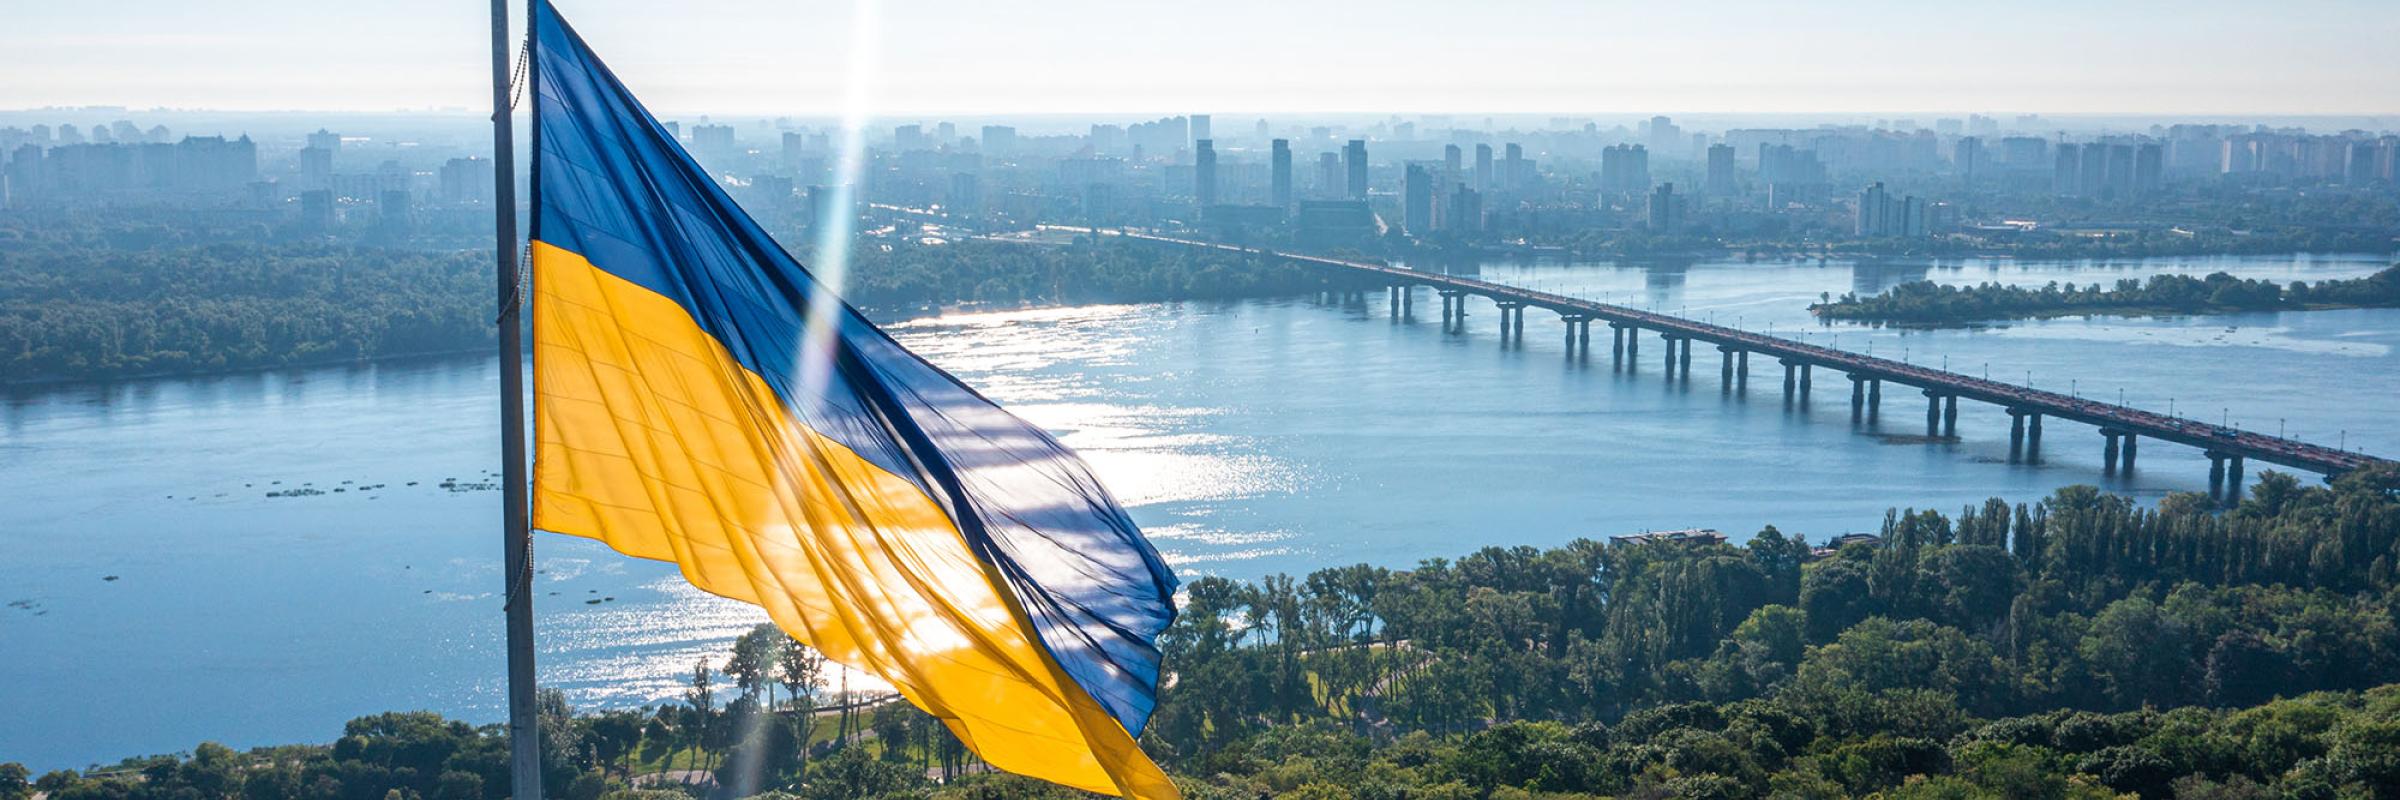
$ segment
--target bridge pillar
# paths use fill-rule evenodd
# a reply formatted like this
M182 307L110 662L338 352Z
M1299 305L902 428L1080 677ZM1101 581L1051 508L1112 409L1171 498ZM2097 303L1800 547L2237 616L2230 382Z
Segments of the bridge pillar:
M2229 505L2238 504L2242 490L2242 484L2245 476L2244 461L2244 456L2237 454L2229 456L2226 489L2226 501Z
M2029 414L2026 448L2026 453L2029 460L2038 462L2040 458L2043 416L2038 413Z
M1520 303L1513 311L1514 318L1513 329L1515 336L1515 341L1520 345L1522 345L1524 329L1524 306Z
M1684 377L1688 381L1690 369L1691 355L1691 341L1688 337L1681 341L1681 352L1679 358L1679 369Z
M2104 475L2114 475L2117 471L2120 449L2119 435L2116 431L2104 429L2101 432L2105 439L2104 450Z
M1812 364L1804 362L1799 365L1799 400L1803 405L1808 402L1812 382L1811 377Z
M1721 388L1729 390L1733 383L1733 352L1731 348L1723 345L1718 345L1721 355Z
M1741 350L1736 353L1735 387L1737 391L1746 391L1748 350Z
M2010 458L2012 462L2021 458L2026 434L2025 412L2015 408L2005 409L2011 418L2010 441ZM2115 450L2113 434L2110 434L2109 456L2113 461Z
M2122 474L2129 475L2134 471L2137 453L2138 436L2130 431L2123 434L2121 468Z
M1849 379L1852 384L1851 403L1852 421L1855 425L1863 420L1865 401L1865 389L1866 379L1856 374L1849 374Z
M1402 290L1398 285L1387 285L1386 288L1389 318L1397 319L1400 315L1400 298Z
M1880 378L1870 378L1868 383L1867 418L1871 423L1879 417L1880 399L1880 388L1881 382Z
M1629 370L1641 366L1642 350L1642 330L1640 326L1628 325L1625 328L1625 368Z
M1788 405L1793 399L1796 389L1796 369L1797 365L1789 361L1782 362L1783 370L1783 389L1785 401Z
M1941 394L1936 390L1928 389L1924 392L1928 400L1928 406L1926 414L1926 437L1931 438L1939 435L1939 425L1941 402Z
M2214 499L2223 499L2223 486L2226 475L2226 459L2224 455L2211 450L2207 455L2211 462L2209 478L2209 488L2210 496Z
M1673 333L1663 331L1660 333L1664 348L1663 367L1667 377L1671 378L1675 376L1676 368L1677 340Z
M1943 436L1954 439L1956 435L1957 403L1957 395L1949 395L1944 398L1943 425Z
M1509 344L1510 340L1514 315L1510 304L1505 301L1499 301L1495 303L1499 316L1499 334L1500 340L1504 347Z
M1611 321L1610 326L1613 338L1612 347L1612 362L1622 362L1625 352L1625 336L1626 330L1623 324Z
M1578 318L1578 323L1575 327L1577 342L1577 353L1579 358L1588 360L1591 336L1590 329L1591 321L1588 317Z

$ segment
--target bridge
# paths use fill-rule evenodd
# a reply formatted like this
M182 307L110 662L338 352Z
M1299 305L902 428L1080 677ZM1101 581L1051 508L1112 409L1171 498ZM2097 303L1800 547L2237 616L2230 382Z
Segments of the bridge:
M1817 366L1841 372L1850 380L1853 420L1878 416L1885 381L1918 390L1927 399L1926 436L1954 437L1960 398L2001 406L2011 417L2011 456L2038 460L2045 417L2093 425L2104 436L2104 471L2133 471L2142 438L2198 447L2211 459L2211 495L2238 498L2246 458L2330 477L2390 461L2364 454L1951 372L1658 313L1474 279L1377 264L1130 231L1069 226L1041 226L1050 229L1279 259L1318 267L1356 287L1384 287L1395 317L1411 313L1416 286L1430 287L1442 298L1444 331L1462 331L1467 295L1482 296L1499 308L1502 341L1522 342L1527 307L1556 312L1565 325L1565 343L1570 357L1588 356L1592 321L1606 322L1613 331L1612 358L1626 364L1638 363L1641 331L1652 331L1664 340L1667 374L1689 376L1692 342L1706 342L1720 351L1720 378L1728 392L1747 385L1749 355L1755 353L1781 363L1784 401L1806 405Z

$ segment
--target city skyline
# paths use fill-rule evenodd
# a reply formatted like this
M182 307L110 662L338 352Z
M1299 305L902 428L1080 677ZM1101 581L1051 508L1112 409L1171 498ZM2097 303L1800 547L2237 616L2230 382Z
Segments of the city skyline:
M944 2L881 7L869 94L875 115L1141 113L1197 108L1246 113L1899 113L1983 109L2049 113L2368 115L2400 113L2400 54L2379 44L2400 37L2400 21L2357 0L2314 0L2268 18L2231 3L2075 5L2035 2L1998 14L1872 1L1837 9L1746 4L1589 6L1544 0L1470 14L1439 3L1289 7L1243 1L1175 11L1079 2L996 9ZM105 9L55 4L17 9L0 41L0 73L41 76L0 85L0 109L95 105L252 110L473 109L484 102L488 42L482 5L345 8L273 0L228 10L134 0ZM719 0L684 5L670 18L625 0L560 0L634 87L670 113L808 115L840 110L854 6L846 2L773 3ZM1195 45L1191 25L1211 28Z

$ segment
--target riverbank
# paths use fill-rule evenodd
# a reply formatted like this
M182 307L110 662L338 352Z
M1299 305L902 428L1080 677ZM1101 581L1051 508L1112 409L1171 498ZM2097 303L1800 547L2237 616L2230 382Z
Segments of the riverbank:
M1950 321L1867 320L1848 318L1835 318L1840 321L1914 330L1956 329L1991 327L2011 322L2080 317L2159 318L2178 318L2235 314L2259 311L2328 311L2400 307L2400 304L2312 304L2304 306L2273 308L2209 307L2190 309L2163 306L2089 307L2051 309L2024 313L2010 316ZM1822 304L1811 304L1812 312Z
M2264 279L2242 279L2220 271L2199 279L2179 274L2157 274L2144 281L2120 278L2113 288L2052 283L2037 288L1990 283L1961 287L1918 281L1902 284L1872 296L1844 295L1838 300L1809 305L1809 312L1820 319L1914 327L1962 327L1995 321L2080 316L2183 316L2270 311L2302 311L2400 307L2400 264L2365 277L2284 284Z

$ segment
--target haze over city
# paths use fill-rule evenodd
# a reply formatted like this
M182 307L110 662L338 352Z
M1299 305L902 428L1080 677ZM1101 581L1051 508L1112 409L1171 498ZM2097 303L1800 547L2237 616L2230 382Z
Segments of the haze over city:
M663 5L622 0L570 0L562 5L632 86L665 113L810 115L839 112L854 12L873 7L881 21L872 76L873 110L886 113L1008 114L1165 112L1204 108L1230 113L1362 112L1561 113L2013 111L2076 114L2400 114L2400 17L2376 0L2303 0L2269 6L2238 2L2035 2L1971 5L1873 0L1836 4L1759 2L1582 2L1551 0L1466 4L1412 0L1363 6L1342 3L898 2L714 0ZM481 3L326 3L279 0L230 4L129 0L104 4L21 3L0 30L0 74L41 77L0 84L0 108L87 105L232 109L374 110L477 107L487 49Z

